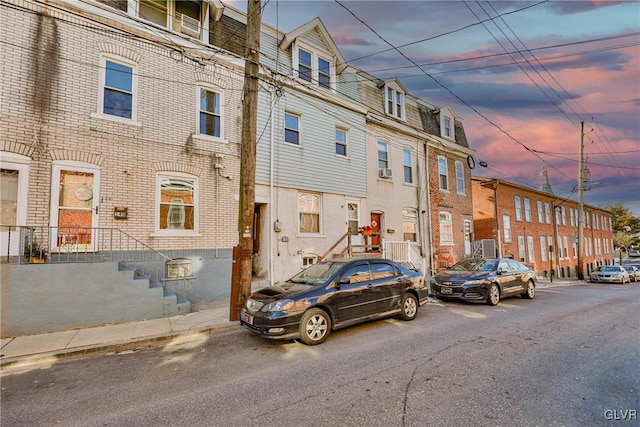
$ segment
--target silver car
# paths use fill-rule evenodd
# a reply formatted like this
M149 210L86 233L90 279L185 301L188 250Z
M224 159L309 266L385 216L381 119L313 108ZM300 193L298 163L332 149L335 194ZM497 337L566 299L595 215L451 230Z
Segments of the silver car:
M629 274L626 269L619 265L605 265L601 266L590 274L590 282L617 283L622 283L620 284L630 283L631 280Z
M622 266L629 274L631 281L635 282L639 280L640 280L640 268L639 268L634 265L627 264Z

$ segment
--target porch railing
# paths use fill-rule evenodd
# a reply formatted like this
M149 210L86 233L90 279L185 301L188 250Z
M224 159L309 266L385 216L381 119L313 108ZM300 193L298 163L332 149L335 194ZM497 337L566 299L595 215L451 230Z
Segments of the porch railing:
M382 247L382 256L385 258L391 259L397 262L408 264L418 269L426 274L426 260L421 254L421 245L418 243L410 241L388 241L384 240Z
M159 283L165 280L185 280L189 273L187 269L167 255L160 252L119 229L90 227L8 226L0 225L3 238L0 259L4 262L16 262L20 264L94 262L106 261L119 262L135 270L139 274ZM172 277L167 277L168 265L171 265Z

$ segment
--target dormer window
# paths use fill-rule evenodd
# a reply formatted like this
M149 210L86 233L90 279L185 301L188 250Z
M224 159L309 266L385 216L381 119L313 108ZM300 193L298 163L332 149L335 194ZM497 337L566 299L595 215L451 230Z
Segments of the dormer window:
M443 135L446 137L451 138L452 136L452 131L451 120L449 117L445 117L444 120L444 124Z
M385 106L386 114L397 118L403 120L405 119L405 93L398 85L394 84L386 84L385 87Z
M333 61L329 59L329 55L315 50L309 47L296 47L294 58L294 66L297 71L298 78L314 85L328 89L334 89L335 71L335 67Z
M140 0L138 3L137 16L143 19L161 26L195 38L200 39L203 33L205 10L204 2L196 1L162 0Z
M451 108L448 106L440 109L440 133L442 137L455 141L456 138L455 133L455 114Z

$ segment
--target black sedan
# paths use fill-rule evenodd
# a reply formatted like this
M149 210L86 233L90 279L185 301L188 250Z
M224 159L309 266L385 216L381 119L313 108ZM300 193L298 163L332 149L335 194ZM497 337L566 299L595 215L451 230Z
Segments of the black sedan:
M310 266L285 282L259 290L250 296L241 311L240 324L265 338L276 339L299 339L308 346L323 343L332 331L366 321L397 315L404 320L412 320L417 316L418 307L427 302L428 294L423 273L387 259L375 258L350 258L323 261Z
M501 259L468 258L457 263L434 276L432 280L432 288L435 295L442 300L452 298L464 300L485 302L493 306L497 305L501 298L508 296L519 295L527 299L533 299L535 295L535 273L525 265L512 259Z

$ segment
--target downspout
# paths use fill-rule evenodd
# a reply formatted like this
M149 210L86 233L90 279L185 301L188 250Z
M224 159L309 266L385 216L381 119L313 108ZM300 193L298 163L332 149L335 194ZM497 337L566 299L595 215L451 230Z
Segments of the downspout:
M497 190L499 183L496 179L493 186L494 196L494 203L496 223L496 235L498 242L498 257L502 257L503 252L502 249L502 241L500 233L500 220L498 212L498 195ZM485 253L482 255L486 257Z
M269 271L269 282L272 286L274 283L274 239L278 236L274 236L275 232L274 226L275 222L274 217L274 192L274 133L275 133L273 116L274 116L276 97L271 91L268 91L271 97L270 126L270 152L269 201L269 237L268 241L269 265L268 267Z
M427 191L427 222L428 226L427 229L429 245L429 274L433 275L434 268L433 263L433 238L432 227L431 196L430 177L429 166L429 146L428 141L426 145L425 156L425 171ZM431 294L431 284L429 281L429 291Z

